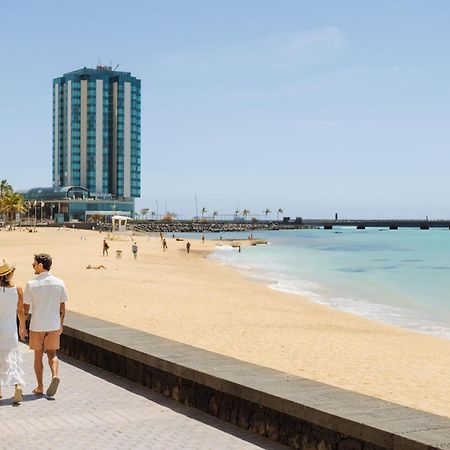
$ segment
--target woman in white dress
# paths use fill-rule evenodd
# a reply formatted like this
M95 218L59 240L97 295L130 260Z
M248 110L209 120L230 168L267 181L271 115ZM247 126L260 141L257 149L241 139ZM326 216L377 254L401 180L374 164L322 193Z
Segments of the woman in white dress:
M18 349L17 323L16 318L19 317L19 334L22 339L26 337L25 318L23 303L23 291L21 287L16 287L12 280L15 268L14 265L4 260L0 260L0 399L1 397L1 388L15 385L15 391L12 403L17 404L22 401L22 390L21 385L24 384L22 365L22 356Z

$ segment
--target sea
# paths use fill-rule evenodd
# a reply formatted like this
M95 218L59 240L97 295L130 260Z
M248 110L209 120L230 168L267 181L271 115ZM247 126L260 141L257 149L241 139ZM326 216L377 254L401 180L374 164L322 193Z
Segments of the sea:
M308 297L311 301L354 314L397 326L450 339L450 231L446 229L421 230L410 228L395 230L368 228L364 230L343 227L330 230L312 229L254 232L252 237L267 240L268 245L242 246L241 251L228 245L220 246L211 254L211 258L223 264L236 267L251 279L265 282L272 289ZM223 239L248 239L249 232L241 233L221 233ZM205 233L206 239L221 239L218 233Z

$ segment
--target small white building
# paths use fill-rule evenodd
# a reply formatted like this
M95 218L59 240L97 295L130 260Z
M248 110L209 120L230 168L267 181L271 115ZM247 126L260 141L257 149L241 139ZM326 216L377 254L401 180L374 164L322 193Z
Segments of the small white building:
M123 234L127 233L126 227L128 219L130 221L130 217L123 216L119 215L115 215L113 216L112 217L112 233L123 233Z

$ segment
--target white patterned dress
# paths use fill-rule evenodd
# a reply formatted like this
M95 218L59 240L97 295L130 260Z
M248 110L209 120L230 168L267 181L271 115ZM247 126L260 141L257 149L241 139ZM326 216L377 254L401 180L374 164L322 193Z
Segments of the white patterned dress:
M17 314L18 292L16 287L9 288L5 287L0 287L0 387L12 386L16 384L24 384L22 365L22 356L18 349L18 343L17 324L16 320Z

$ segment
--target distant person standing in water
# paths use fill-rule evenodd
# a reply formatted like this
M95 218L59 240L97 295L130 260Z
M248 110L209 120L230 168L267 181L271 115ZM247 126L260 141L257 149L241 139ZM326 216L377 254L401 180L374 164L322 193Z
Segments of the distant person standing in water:
M24 383L22 366L22 356L18 348L18 342L16 316L19 318L19 334L21 339L25 338L27 334L25 326L25 317L23 305L23 292L22 288L16 286L13 281L15 266L5 260L0 260L0 387L1 388L15 385L15 391L13 399L13 404L19 404L22 400L22 386ZM2 397L2 393L0 389L0 399Z
M43 355L46 351L52 378L46 394L51 397L56 394L60 381L58 374L58 367L59 363L56 353L60 346L60 336L63 330L65 311L65 303L68 299L64 282L49 272L52 265L52 257L46 253L35 254L32 264L36 277L27 283L24 293L24 308L26 315L32 306L32 316L30 326L30 334L29 343L30 349L34 350L34 367L38 386L32 391L36 395L43 395Z
M138 247L135 241L132 245L132 253L134 257L135 261L137 259Z

